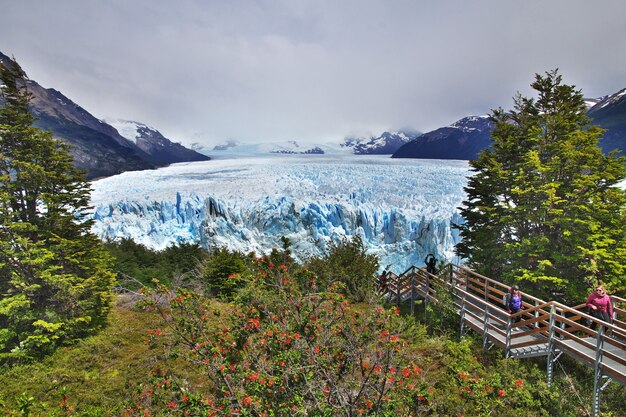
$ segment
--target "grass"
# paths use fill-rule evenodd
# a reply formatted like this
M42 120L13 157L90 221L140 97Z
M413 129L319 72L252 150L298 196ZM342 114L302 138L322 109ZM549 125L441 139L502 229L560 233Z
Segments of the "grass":
M30 397L36 405L32 410L34 415L44 415L44 407L58 406L65 391L69 399L69 403L75 405L79 415L121 415L120 407L132 394L138 382L144 381L150 370L167 362L167 366L175 367L181 374L187 374L191 371L185 367L185 363L167 359L168 349L166 343L150 350L145 340L148 330L160 327L161 319L157 313L136 310L118 305L110 313L108 326L99 334L80 341L74 345L61 348L52 355L36 363L20 365L0 370L0 403L10 408L18 408L19 403Z

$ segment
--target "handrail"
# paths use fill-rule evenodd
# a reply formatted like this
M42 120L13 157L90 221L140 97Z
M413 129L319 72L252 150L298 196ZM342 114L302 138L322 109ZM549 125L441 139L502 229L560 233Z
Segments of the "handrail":
M399 275L388 272L389 300L402 301L410 291L412 301L415 293L428 302L438 302L440 288L452 289L453 301L461 316L462 326L467 326L482 334L485 344L495 344L505 349L507 358L515 349L534 349L533 354L541 353L551 355L549 361L554 360L553 349L563 352L582 362L595 367L596 371L612 377L626 385L626 359L613 351L626 351L626 299L612 296L615 317L613 323L601 321L587 313L585 303L570 307L556 301L544 301L523 291L523 310L513 314L507 312L502 305L501 296L510 290L510 286L477 273L464 266L449 264L440 269L437 274L428 273L425 269L412 266ZM594 321L598 324L599 330L590 329L588 323Z

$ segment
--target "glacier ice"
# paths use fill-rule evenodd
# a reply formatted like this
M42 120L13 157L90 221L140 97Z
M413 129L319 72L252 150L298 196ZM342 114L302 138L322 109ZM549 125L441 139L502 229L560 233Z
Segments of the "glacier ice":
M103 239L117 239L128 237L153 249L161 249L179 242L198 243L207 248L219 246L244 252L254 251L260 254L281 246L281 236L291 239L294 255L304 258L322 253L330 242L338 242L344 237L360 234L369 252L380 256L381 268L399 272L412 265L422 265L427 253L433 253L439 259L447 261L455 260L453 248L459 239L458 232L450 226L463 221L456 208L461 204L469 171L467 161L439 160L392 159L387 156L321 155L281 155L277 156L254 156L176 164L156 170L127 172L92 182L93 232Z

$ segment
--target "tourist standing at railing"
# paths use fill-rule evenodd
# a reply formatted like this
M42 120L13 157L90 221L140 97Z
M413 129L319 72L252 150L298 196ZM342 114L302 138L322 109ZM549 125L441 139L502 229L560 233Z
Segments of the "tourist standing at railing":
M427 272L431 274L435 274L436 272L436 259L432 253L429 253L424 260L426 267Z
M612 323L613 311L612 302L603 285L598 285L592 293L588 297L586 302L590 315L605 322ZM592 320L589 327L595 330L596 326L596 321Z
M504 299L508 314L513 314L517 313L522 310L523 306L523 301L521 293L517 285L513 285L509 290ZM515 321L518 322L521 320L521 315L516 317Z

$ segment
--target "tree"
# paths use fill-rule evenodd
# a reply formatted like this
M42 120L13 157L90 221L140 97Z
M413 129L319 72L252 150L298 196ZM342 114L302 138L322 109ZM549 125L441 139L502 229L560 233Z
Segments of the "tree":
M30 95L28 91L24 72L14 60L6 65L0 64L1 97L4 104L0 111L0 360L38 355L69 339L85 335L105 322L110 302L110 291L114 277L110 269L110 260L98 239L89 232L92 223L87 219L90 189L82 173L74 167L67 145L53 139L51 133L32 127L33 117L29 110Z
M624 287L624 258L626 248L624 236L626 193L616 185L626 177L625 159L613 152L605 156L597 144L604 130L590 124L582 94L572 86L562 84L562 78L555 69L542 76L537 74L532 87L538 94L538 99L514 96L514 109L507 112L501 109L494 110L491 116L493 122L492 147L481 152L476 160L469 163L473 173L466 188L467 198L460 209L466 221L460 228L462 239L456 250L473 268L486 275L500 278L507 282L526 281L545 297L556 297L566 301L580 301L588 289L599 280L614 290Z
M321 288L340 282L344 284L347 297L355 302L363 301L373 293L374 276L379 266L378 256L366 253L366 249L362 239L358 234L349 239L345 238L340 243L331 243L323 257L316 257L308 261L305 267L314 272L318 277Z
M200 267L201 273L201 280L206 284L207 292L214 296L219 296L229 300L233 296L237 289L241 288L243 284L242 276L248 271L245 260L245 255L236 251L230 251L225 248L218 248L211 252L205 261L201 263Z

